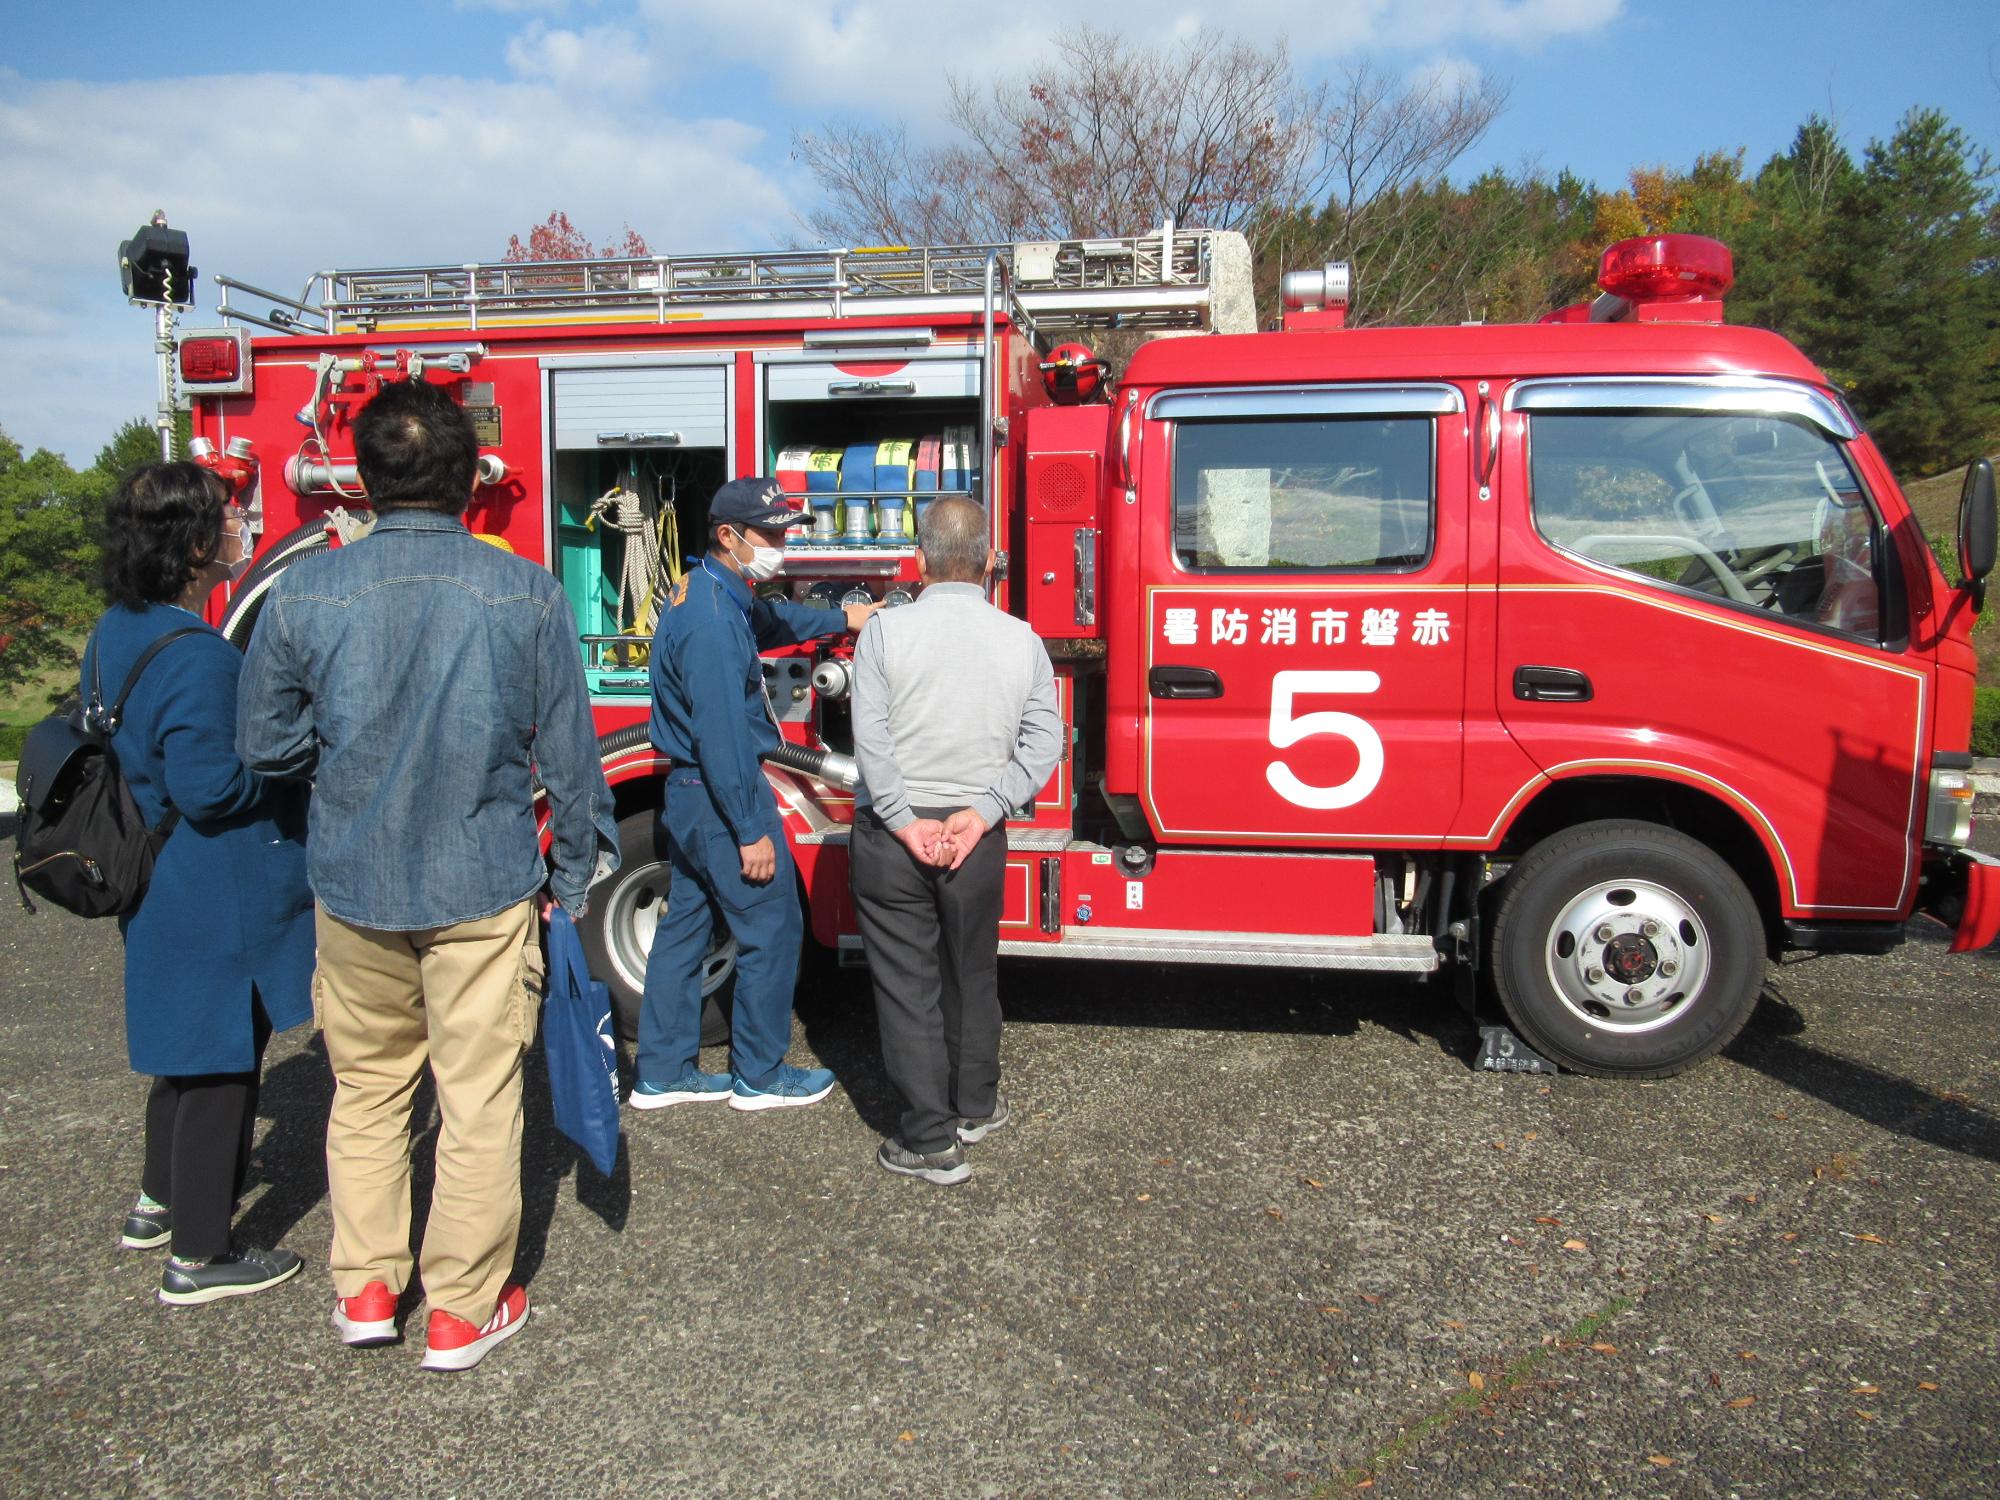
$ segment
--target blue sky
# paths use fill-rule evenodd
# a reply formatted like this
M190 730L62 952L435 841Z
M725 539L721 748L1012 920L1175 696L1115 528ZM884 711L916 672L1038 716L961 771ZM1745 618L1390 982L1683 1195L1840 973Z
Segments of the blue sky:
M12 7L0 60L0 302L0 428L28 448L47 446L86 462L120 421L147 414L153 399L149 319L117 297L114 248L157 206L190 233L209 308L215 271L292 292L320 267L497 258L508 239L559 207L600 240L629 221L660 251L760 248L801 238L814 187L790 158L791 132L834 119L903 124L919 139L939 136L948 74L974 79L1026 68L1061 28L1109 13L1032 0L997 9L840 0L404 0L315 9L212 0L165 15L155 3ZM1634 165L1688 165L1700 151L1743 148L1751 168L1786 145L1809 113L1831 117L1856 155L1914 105L1935 106L2000 156L2000 5L1776 0L1238 0L1167 8L1126 26L1134 40L1162 41L1208 24L1263 43L1282 35L1308 77L1362 61L1400 78L1443 67L1507 80L1509 107L1455 176L1489 166L1569 168L1611 187Z

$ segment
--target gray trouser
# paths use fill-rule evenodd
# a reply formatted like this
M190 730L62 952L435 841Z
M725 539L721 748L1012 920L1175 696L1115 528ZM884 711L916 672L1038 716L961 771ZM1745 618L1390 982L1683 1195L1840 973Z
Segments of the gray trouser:
M997 1100L1001 1014L997 994L997 946L1006 853L1004 829L990 829L956 872L921 865L869 809L858 812L850 838L851 882L874 990L885 1070L907 1104L898 1134L905 1147L922 1152L944 1151L954 1142L957 1118L991 1115ZM943 818L956 809L917 809L919 816Z

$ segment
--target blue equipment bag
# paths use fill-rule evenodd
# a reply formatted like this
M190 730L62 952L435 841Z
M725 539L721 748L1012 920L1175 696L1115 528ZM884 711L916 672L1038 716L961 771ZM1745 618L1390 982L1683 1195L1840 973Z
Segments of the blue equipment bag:
M591 977L572 918L558 906L551 914L548 933L548 984L542 1026L554 1119L558 1128L588 1156L600 1173L610 1175L616 1163L621 1135L617 1081L617 1064L608 988Z

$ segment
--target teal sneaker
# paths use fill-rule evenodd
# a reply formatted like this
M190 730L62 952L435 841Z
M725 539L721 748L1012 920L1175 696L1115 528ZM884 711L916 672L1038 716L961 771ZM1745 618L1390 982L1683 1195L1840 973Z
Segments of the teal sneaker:
M835 1075L828 1069L805 1069L782 1063L769 1086L761 1090L752 1087L739 1077L735 1081L728 1103L734 1110L753 1111L810 1105L823 1099L833 1090Z
M730 1097L732 1084L731 1075L706 1073L691 1068L677 1079L667 1084L654 1084L642 1080L635 1084L627 1101L629 1107L639 1110L656 1109L678 1104L722 1100Z

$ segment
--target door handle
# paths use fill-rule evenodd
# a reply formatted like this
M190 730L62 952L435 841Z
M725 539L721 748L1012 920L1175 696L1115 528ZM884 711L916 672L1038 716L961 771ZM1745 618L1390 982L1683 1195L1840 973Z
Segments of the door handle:
M1150 696L1161 699L1213 699L1223 697L1223 684L1218 674L1210 669L1180 666L1155 666L1150 671L1148 681Z
M681 433L674 431L632 431L626 432L600 431L597 435L597 443L601 446L623 445L628 446L672 446L681 443Z
M914 396L917 388L915 380L892 381L870 380L830 381L827 387L829 396Z
M1585 674L1574 669L1546 666L1521 666L1516 669L1513 680L1514 697L1527 701L1568 702L1588 702L1595 696L1592 684Z

